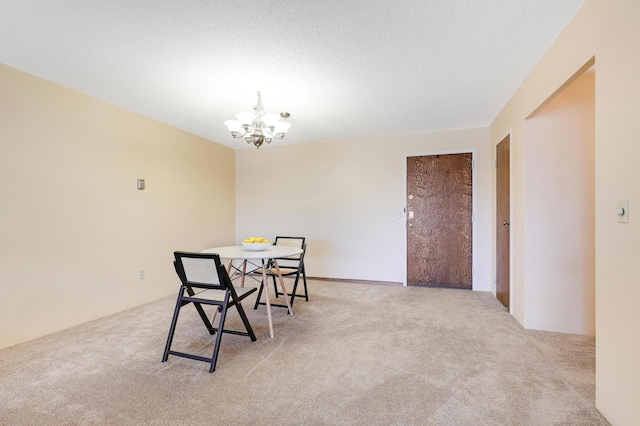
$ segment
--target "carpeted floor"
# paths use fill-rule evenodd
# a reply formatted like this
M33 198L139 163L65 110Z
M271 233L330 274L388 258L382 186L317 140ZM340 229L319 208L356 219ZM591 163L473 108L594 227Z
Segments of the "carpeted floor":
M100 424L127 425L495 425L604 425L608 424L594 407L595 340L582 336L524 330L489 293L454 290L310 281L310 301L296 300L292 317L282 308L273 308L275 339L269 338L265 307L253 310L253 295L243 304L259 340L252 342L246 337L224 334L216 371L210 375L206 363L175 357L160 363L175 299L169 298L0 351L0 425L77 425ZM173 348L209 355L213 341L190 305L182 313ZM237 313L232 310L227 320L227 328L242 329Z

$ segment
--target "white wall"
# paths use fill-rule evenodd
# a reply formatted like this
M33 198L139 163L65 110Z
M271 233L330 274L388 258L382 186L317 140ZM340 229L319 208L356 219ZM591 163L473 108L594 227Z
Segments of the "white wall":
M406 181L406 158L408 154L423 155L434 153L474 151L476 168L474 187L475 216L474 229L474 290L491 290L490 265L490 195L491 154L487 147L488 133L487 128L373 138L278 146L276 142L258 149L236 151L236 237L238 242L248 236L261 236L272 238L278 235L304 236L308 238L307 271L310 276L395 282L404 282L406 273L405 254L405 215L398 216L405 206Z
M591 71L583 75L556 96L525 123L524 159L525 175L525 307L525 328L595 336L595 73Z

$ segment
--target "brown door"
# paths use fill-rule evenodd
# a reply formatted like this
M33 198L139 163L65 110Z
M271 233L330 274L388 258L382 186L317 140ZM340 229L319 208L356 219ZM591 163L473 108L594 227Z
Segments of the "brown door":
M496 146L496 180L497 184L496 207L496 227L497 231L496 240L496 297L505 307L509 308L510 288L510 153L510 137L508 136Z
M407 284L412 285L448 287L472 289L472 153L407 157Z

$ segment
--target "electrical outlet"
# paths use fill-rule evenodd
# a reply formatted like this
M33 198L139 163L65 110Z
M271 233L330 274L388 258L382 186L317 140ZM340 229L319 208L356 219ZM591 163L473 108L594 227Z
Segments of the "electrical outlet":
M145 272L144 270L140 270L139 273L139 279L141 280L145 278Z

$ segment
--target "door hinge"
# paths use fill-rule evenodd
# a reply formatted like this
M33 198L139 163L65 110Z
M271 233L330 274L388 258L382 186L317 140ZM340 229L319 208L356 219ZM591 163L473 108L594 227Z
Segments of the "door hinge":
M476 161L472 160L472 170L475 170L475 162Z
M497 160L495 160L494 163L494 168L497 168L498 167Z

